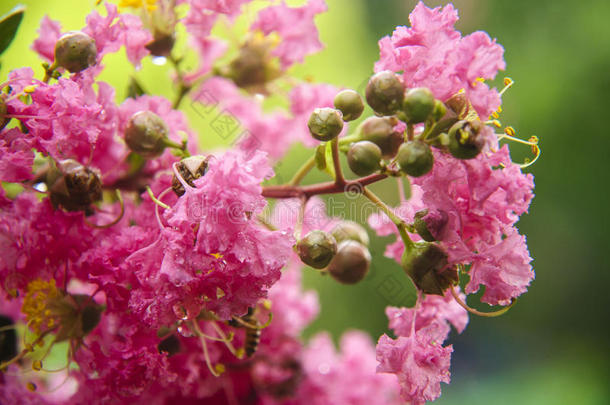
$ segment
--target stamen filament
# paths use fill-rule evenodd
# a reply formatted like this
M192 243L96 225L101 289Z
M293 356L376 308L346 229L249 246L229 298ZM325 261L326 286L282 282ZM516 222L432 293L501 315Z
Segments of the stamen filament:
M453 296L457 303L469 312L476 315L484 317L496 317L502 315L510 310L516 302L516 299L512 298L511 304L497 311L489 312L482 312L470 307L463 301L461 299L453 287L451 285L451 292Z

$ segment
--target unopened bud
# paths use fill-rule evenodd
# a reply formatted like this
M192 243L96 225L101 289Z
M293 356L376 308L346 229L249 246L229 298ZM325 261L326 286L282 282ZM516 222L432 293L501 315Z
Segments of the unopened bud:
M65 34L60 37L56 43L55 48L55 65L62 67L72 73L80 72L96 64L97 56L97 50L95 40L85 33L78 31L73 31Z
M362 244L352 240L345 240L339 244L336 255L330 263L328 267L328 271L334 279L344 284L355 284L362 280L368 272L371 260L371 255L367 248Z
M226 76L232 79L237 86L244 88L264 86L268 82L272 81L280 75L279 69L274 62L271 50L273 46L273 42L268 38L255 35L247 40L241 47L236 58L231 61L226 71Z
M402 257L401 263L404 271L411 278L418 289L426 294L441 295L452 285L458 282L457 268L448 265L447 254L442 248L435 244L427 242L418 242L410 249L406 249Z
M197 156L191 156L183 159L177 163L176 168L184 181L192 187L196 187L193 181L203 176L207 172L208 166L209 156L195 155ZM184 187L174 173L172 180L172 189L178 196L182 196L185 192Z
M366 88L366 100L370 107L377 113L381 115L392 115L401 107L404 96L404 86L398 75L390 71L382 71L372 76L369 81Z
M449 140L448 147L451 154L458 159L470 159L474 158L479 154L483 147L485 142L483 137L480 133L483 125L479 120L471 121L462 120L454 124L450 129L448 135Z
M352 240L360 243L365 246L369 246L369 237L367 231L359 224L355 222L351 221L342 221L334 227L331 233L335 238L338 244L344 241L348 240Z
M375 143L368 141L359 141L352 145L348 151L347 156L348 165L354 173L360 176L365 176L377 171L381 168L381 164L380 164L382 157L381 149Z
M397 153L398 149L405 139L402 133L394 129L398 122L398 120L394 117L377 117L373 116L364 120L357 130L360 139L373 142L381 149L382 156L386 158L391 158Z
M154 113L149 111L141 111L134 114L131 118L125 131L125 142L132 151L141 155L146 158L153 158L162 154L164 150L168 145L168 136L169 130L163 119Z
M404 97L402 110L405 114L408 123L417 123L424 122L430 116L434 109L435 105L435 100L432 93L429 89L421 87L423 88L415 88L408 90Z
M316 139L322 141L329 141L338 136L343 128L343 120L339 111L332 108L316 108L311 115L308 122L308 127L312 136Z
M61 206L68 211L89 211L91 204L102 199L102 185L99 175L91 169L86 167L74 160L70 159L59 162L56 169L50 171L47 177L47 185L49 189L49 196L52 203L55 207Z
M334 107L342 113L344 122L351 121L359 118L362 113L364 109L364 104L362 98L356 91L347 89L349 90L344 90L337 94L334 100Z
M415 140L402 144L399 149L396 160L400 166L400 170L404 173L414 177L419 177L429 172L433 168L434 158L430 146L422 141Z
M296 244L297 252L301 260L306 264L317 269L321 269L327 266L331 261L337 252L337 243L333 236L321 230L314 230L309 233Z
M446 212L442 210L433 209L431 210L426 209L417 212L414 217L414 226L417 232L425 241L431 242L443 239L442 238L442 234L448 221L448 216Z

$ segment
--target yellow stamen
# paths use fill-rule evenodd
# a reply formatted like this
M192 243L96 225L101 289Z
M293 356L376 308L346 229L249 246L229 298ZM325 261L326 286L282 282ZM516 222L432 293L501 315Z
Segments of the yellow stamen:
M28 86L26 86L23 91L28 94L32 93L36 90L36 86L32 85Z
M32 368L34 371L38 371L42 370L43 366L42 362L41 360L37 360L32 363Z
M36 391L37 387L33 382L28 382L26 385L26 387L29 391L34 392Z
M516 135L516 131L515 130L512 126L509 126L504 129L505 134L511 137L514 137Z
M25 314L28 323L30 327L36 334L40 334L43 325L47 328L51 328L58 323L53 316L48 306L50 302L60 297L61 294L55 284L55 280L50 280L48 283L39 279L35 279L28 284L27 289L27 293L23 303L21 311Z
M507 77L504 79L504 83L505 87L499 92L499 94L501 97L507 89L508 90L514 83L514 82L511 78Z

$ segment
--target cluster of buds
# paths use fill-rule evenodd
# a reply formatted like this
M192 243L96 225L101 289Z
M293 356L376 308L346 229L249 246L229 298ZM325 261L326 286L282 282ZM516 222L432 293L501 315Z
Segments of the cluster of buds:
M459 159L471 159L477 156L485 145L481 131L484 125L470 110L467 99L460 92L445 102L436 99L429 89L421 87L407 89L398 75L389 71L381 71L370 78L366 88L366 101L376 114L365 119L358 127L353 135L347 136L339 140L340 149L347 154L347 162L352 172L359 176L366 176L376 172L399 173L414 177L424 176L433 169L434 159L431 147L436 147ZM360 117L364 109L363 98L353 90L345 90L336 95L334 102L336 108L318 108L311 114L308 124L311 135L316 139L324 142L331 141L340 134L343 128L343 123ZM417 134L414 125L423 126Z
M370 268L371 256L368 249L369 238L365 229L357 223L350 221L343 221L335 226L330 233L319 230L311 231L297 243L296 250L301 260L312 268L321 269L329 274L337 281L344 284L355 284L364 279Z

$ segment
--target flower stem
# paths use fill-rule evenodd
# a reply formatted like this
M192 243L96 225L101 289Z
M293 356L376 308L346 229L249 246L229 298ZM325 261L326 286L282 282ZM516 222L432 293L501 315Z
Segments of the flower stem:
M335 137L331 142L332 153L334 169L335 173L335 183L339 186L344 187L346 182L343 176L340 161L338 143L338 137Z
M288 185L293 186L298 186L301 182L306 176L315 166L315 156L311 156L298 170L293 177L288 183Z
M379 209L383 211L397 227L402 240L405 246L405 248L410 249L414 244L410 238L407 233L407 224L394 213L379 197L365 187L363 190L363 195L376 205Z

